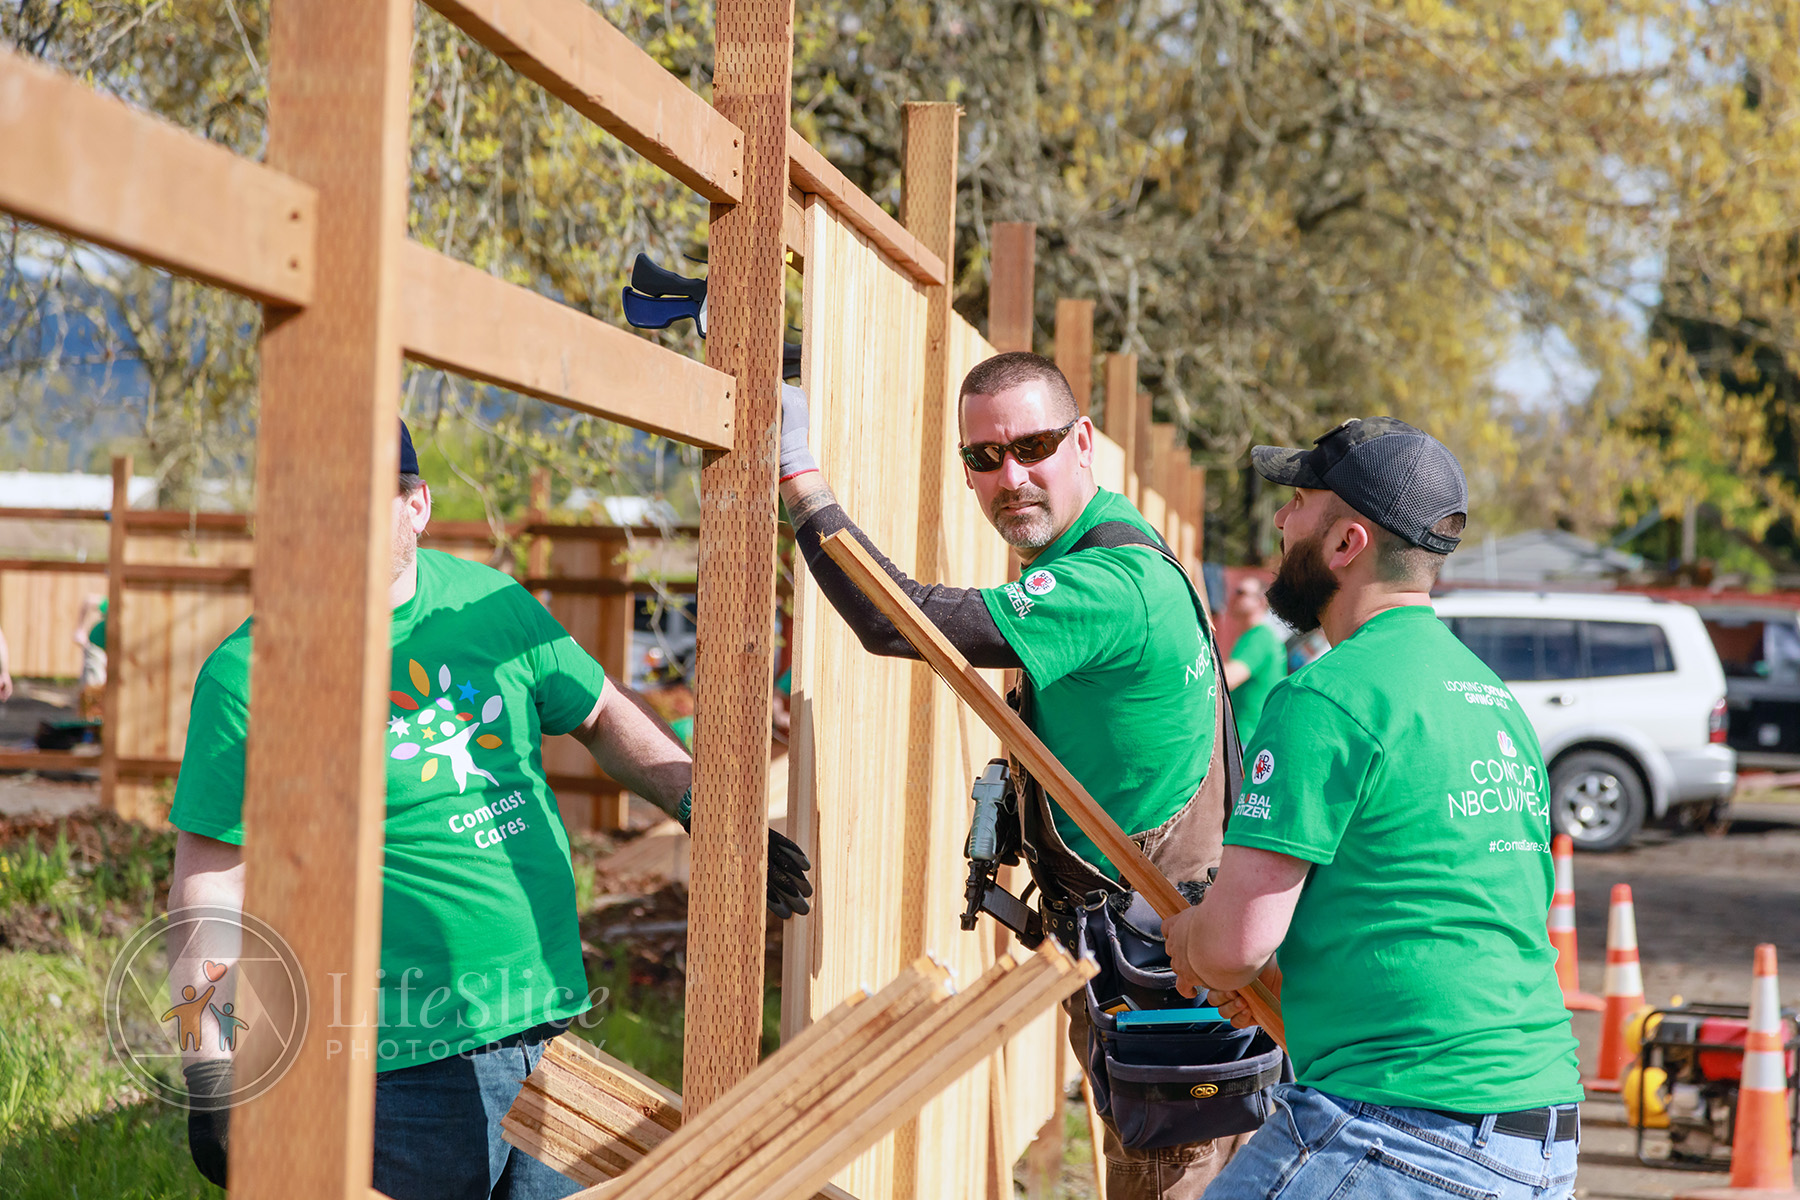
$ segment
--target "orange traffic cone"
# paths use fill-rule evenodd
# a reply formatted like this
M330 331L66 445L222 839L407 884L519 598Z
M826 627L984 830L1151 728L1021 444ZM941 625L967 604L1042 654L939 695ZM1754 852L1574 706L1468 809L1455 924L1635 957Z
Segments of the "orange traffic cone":
M1633 1060L1627 1045L1627 1027L1634 1012L1645 1004L1635 928L1634 910L1630 885L1620 883L1613 887L1609 914L1607 954L1604 978L1604 1008L1601 1019L1601 1037L1595 1076L1583 1082L1590 1091L1619 1092L1622 1088L1622 1076Z
M1682 1193L1679 1200L1779 1200L1800 1197L1793 1184L1788 1117L1786 1057L1784 1053L1775 945L1763 944L1756 946L1749 1024L1737 1104L1729 1187Z
M1548 922L1549 941L1558 953L1556 970L1566 1009L1602 1012L1605 1004L1600 998L1579 989L1577 933L1575 925L1572 859L1573 853L1572 839L1564 833L1555 837L1552 844L1555 884Z

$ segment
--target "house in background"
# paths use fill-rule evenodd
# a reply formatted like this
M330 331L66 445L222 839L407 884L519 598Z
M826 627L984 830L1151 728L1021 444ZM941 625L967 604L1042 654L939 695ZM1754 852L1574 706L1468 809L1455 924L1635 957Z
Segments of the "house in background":
M1540 530L1464 543L1446 562L1439 582L1447 587L1553 587L1557 590L1610 590L1637 580L1646 565L1642 558L1561 530Z

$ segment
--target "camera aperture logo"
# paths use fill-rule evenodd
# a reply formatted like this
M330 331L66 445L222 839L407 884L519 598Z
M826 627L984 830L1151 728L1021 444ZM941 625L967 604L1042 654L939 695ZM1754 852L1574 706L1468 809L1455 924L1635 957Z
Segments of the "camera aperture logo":
M108 977L103 1008L113 1051L146 1091L174 1104L189 1104L181 1069L185 1060L230 1058L233 1064L231 1091L212 1102L216 1107L235 1106L262 1094L283 1076L298 1056L308 1019L308 994L298 960L286 942L260 919L225 907L199 906L169 912L140 927L124 945Z

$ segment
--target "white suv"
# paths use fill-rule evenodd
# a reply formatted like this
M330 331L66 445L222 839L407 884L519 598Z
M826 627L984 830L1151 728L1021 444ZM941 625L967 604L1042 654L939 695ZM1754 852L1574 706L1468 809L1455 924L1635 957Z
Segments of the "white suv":
M1552 822L1584 849L1609 850L1628 844L1649 817L1672 817L1689 825L1722 811L1736 785L1736 754L1726 743L1725 676L1699 613L1687 606L1631 595L1454 590L1433 599L1437 614L1512 690L1537 731L1550 774Z

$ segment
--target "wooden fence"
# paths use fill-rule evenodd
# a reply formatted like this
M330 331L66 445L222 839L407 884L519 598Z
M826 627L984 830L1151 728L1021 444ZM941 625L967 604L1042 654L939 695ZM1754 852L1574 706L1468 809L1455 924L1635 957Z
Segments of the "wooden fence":
M167 816L163 784L180 770L194 684L207 655L249 615L255 546L252 518L241 514L124 510L0 509L0 520L107 522L125 534L109 544L128 566L115 592L109 560L0 559L0 626L33 656L14 655L15 675L74 675L80 670L80 653L72 635L85 598L96 593L109 596L107 713L99 755L5 752L0 761L7 769L90 769L102 772L102 805L129 819L158 824ZM522 580L613 678L628 678L636 596L662 591L692 593L693 580L663 576L692 574L691 529L551 523L541 507L504 531L506 541L530 539ZM545 738L544 759L569 828L620 829L625 825L624 794L573 738ZM501 541L485 522L434 521L423 540L425 546L486 563L498 559ZM129 458L115 460L115 478L129 475ZM57 658L47 651L63 643L72 653Z
M579 0L427 0L478 42L712 202L706 366L405 239L409 0L275 0L270 16L268 164L248 162L12 53L0 52L0 209L263 302L254 607L258 615L246 780L246 908L287 937L314 996L371 993L377 969L388 643L387 530L401 356L703 447L698 556L698 711L684 1075L685 1112L702 1111L751 1070L758 1057L763 989L765 831L776 574L775 457L786 249L807 274L806 378L819 398L817 441L853 512L921 577L971 583L1004 579L1007 552L966 499L952 459L954 381L992 348L948 307L958 135L953 105L909 106L904 221L891 218L789 128L792 6L775 0L719 0L710 107ZM882 984L914 949L938 949L964 979L994 955L995 934L957 931L967 784L993 743L922 668L868 662L801 585L797 626L795 820L819 853L820 908L793 932L785 1027L797 1030L853 983ZM845 1172L866 1199L1008 1195L1011 1161L1052 1111L1065 1064L1046 1019ZM281 1083L234 1114L233 1195L366 1197L371 1159L372 1053L323 1054L319 1015ZM1105 482L1125 490L1183 534L1162 493L1181 456L1157 443L1132 370L1107 364ZM217 587L249 570L228 557L185 582ZM1024 265L1025 318L993 344L1031 337L1029 267ZM136 567L122 546L109 585L117 601ZM899 448L883 470L867 456L885 443ZM300 724L305 739L258 735Z

